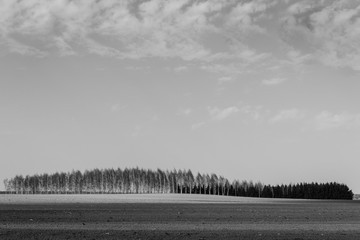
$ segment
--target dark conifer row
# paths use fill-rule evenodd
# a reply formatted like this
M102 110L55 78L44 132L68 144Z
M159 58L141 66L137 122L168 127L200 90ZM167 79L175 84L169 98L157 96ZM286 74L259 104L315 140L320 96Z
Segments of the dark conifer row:
M255 183L246 181L242 181L234 180L231 184L227 178L213 174L197 174L195 177L190 170L181 170L163 171L159 169L155 171L136 168L127 168L123 170L119 168L117 169L96 169L89 171L82 172L78 171L36 175L23 177L19 175L11 179L4 180L5 188L7 193L16 194L121 194L144 193L160 193L203 194L237 196L258 197L273 198L294 198L317 199L353 199L353 193L346 185L337 183L307 183L271 186L272 185L264 185L259 182Z

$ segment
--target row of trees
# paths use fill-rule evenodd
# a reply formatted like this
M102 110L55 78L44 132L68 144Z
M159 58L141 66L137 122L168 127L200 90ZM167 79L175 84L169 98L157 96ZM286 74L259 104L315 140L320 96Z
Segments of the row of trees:
M255 183L246 181L241 181L235 180L231 182L222 176L218 176L215 174L199 174L195 175L189 170L180 170L164 171L159 169L155 170L148 170L136 168L127 168L123 170L119 168L117 169L101 169L87 170L83 173L79 171L65 172L50 174L33 175L24 177L20 175L13 178L4 180L5 188L7 193L20 194L107 194L152 193L208 194L215 195L279 198L296 198L319 199L353 199L353 193L345 184L331 183L320 184L316 183L305 183L293 185L276 185L278 186L264 185L259 182Z
M333 183L304 183L293 185L289 185L265 186L262 192L262 197L283 198L292 198L315 199L348 199L352 200L354 195L352 191L348 187L347 185L331 182Z

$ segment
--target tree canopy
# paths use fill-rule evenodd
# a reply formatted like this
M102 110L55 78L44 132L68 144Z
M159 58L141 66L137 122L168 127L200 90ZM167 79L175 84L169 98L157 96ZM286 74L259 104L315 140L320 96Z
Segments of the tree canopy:
M46 173L26 176L18 175L13 178L4 180L5 189L7 193L16 194L120 194L153 193L206 194L217 195L273 198L292 198L315 199L353 199L353 193L346 185L333 182L329 183L303 183L283 185L265 185L259 182L233 180L231 183L227 178L214 174L204 174L198 173L194 175L190 170L178 170L166 171L159 169L155 170L135 168L115 169L110 169L96 169L83 171L59 172L51 174Z

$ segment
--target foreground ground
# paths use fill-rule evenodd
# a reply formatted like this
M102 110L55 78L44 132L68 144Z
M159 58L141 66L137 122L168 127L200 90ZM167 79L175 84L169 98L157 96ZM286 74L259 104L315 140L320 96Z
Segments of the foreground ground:
M170 195L32 195L0 195L0 239L221 239L291 239L295 240L308 239L360 239L360 201L320 201L298 200L281 200L190 195Z

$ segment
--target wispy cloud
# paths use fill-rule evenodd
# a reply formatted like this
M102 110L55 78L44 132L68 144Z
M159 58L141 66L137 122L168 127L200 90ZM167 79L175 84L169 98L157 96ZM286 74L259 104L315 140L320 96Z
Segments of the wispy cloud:
M264 79L262 82L263 85L269 85L267 86L277 85L282 83L287 80L285 78L275 77L277 78Z
M174 71L178 73L187 71L188 69L188 67L186 66L177 66L179 67L175 67L174 70Z
M233 78L228 76L226 76L218 78L218 84L220 84L220 85L225 83L233 81Z
M190 108L183 108L179 110L178 111L178 115L187 116L188 116L194 111Z
M239 108L241 113L246 115L250 117L250 119L257 121L262 119L263 116L266 112L267 111L262 108L264 107L259 105L257 106L253 106L246 104L240 104L240 106Z
M220 121L225 119L238 112L239 112L239 108L235 106L230 106L232 107L223 108L225 109L220 109L216 107L208 107L208 111L210 115L213 120L217 120Z
M269 122L272 123L277 123L285 121L294 120L299 120L304 118L305 116L304 112L296 108L292 108L294 109L286 109L279 111L276 115L269 119Z
M47 54L48 56L47 52L37 48L20 42L15 39L8 39L5 41L1 41L1 38L0 40L0 50L3 49L5 49L5 53L7 50L7 52L14 53L26 56L32 56L41 57L45 57Z
M325 130L344 127L344 128L359 127L360 127L360 114L351 114L346 112L338 113L332 113L328 111L322 111L322 112L315 116L315 120L316 128L319 130Z

